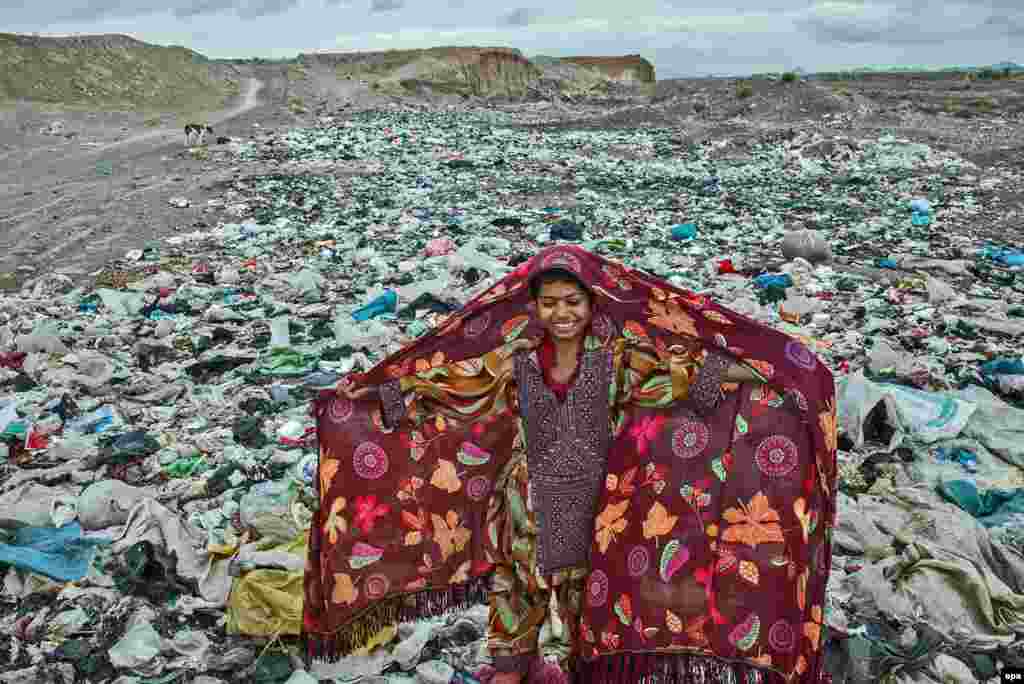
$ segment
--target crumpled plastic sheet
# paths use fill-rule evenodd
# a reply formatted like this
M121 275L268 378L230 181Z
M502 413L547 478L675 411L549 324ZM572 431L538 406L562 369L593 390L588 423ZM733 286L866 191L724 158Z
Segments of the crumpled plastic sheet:
M119 553L142 541L148 541L167 558L166 566L171 567L178 577L196 582L199 590L199 595L205 600L218 605L226 604L231 586L231 579L228 573L227 561L209 555L205 548L206 537L170 510L153 499L143 499L130 512L122 533L114 539L111 548L114 553Z
M872 410L880 403L885 405L888 420L896 430L887 446L889 450L895 449L905 440L928 444L956 437L962 432L977 409L977 405L949 395L918 390L894 384L879 383L866 379L862 371L841 378L837 383L839 418L843 431L850 435L856 447L863 447L865 442L864 424Z
M845 577L843 587L851 593L847 607L860 616L877 616L912 621L920 618L952 640L983 651L1010 644L1024 634L1024 558L991 537L986 529L955 506L944 502L929 488L899 487L880 496L863 495L856 501L840 493L834 545L848 553L865 554L864 568Z

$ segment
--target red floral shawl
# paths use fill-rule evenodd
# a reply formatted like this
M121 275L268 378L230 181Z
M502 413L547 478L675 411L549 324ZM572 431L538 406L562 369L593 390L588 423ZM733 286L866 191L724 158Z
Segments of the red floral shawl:
M547 248L453 314L440 328L383 361L363 376L367 384L380 385L399 378L436 378L493 360L487 353L541 333L528 314L528 277L555 266L573 271L596 294L590 346L628 343L650 350L668 364L677 345L711 348L754 367L769 384L733 386L711 416L699 417L679 402L622 404L608 457L606 487L597 508L584 614L574 630L580 637L580 681L630 683L647 674L680 683L694 678L693 662L711 662L788 681L816 682L822 668L823 605L831 558L829 537L835 514L836 422L833 375L801 342L697 295L574 246ZM313 408L318 418L320 506L311 526L305 585L304 631L310 659L335 659L360 647L385 626L486 600L492 566L484 523L490 488L507 461L519 430L515 392L496 392L488 402L471 405L467 398L454 409L386 426L378 399L353 402L324 391Z

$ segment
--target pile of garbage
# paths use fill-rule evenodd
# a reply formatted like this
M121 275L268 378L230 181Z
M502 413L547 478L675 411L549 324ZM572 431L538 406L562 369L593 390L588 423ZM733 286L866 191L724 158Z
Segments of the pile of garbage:
M317 447L309 403L314 394L431 330L453 311L550 241L571 241L710 297L800 338L836 372L840 422L841 491L824 641L835 681L866 682L888 673L897 681L984 681L1024 662L1024 419L1024 251L976 236L986 213L985 188L1022 182L1020 169L981 170L946 152L886 135L828 147L816 131L746 147L744 159L713 160L715 144L682 146L671 129L527 132L510 113L463 114L399 111L361 113L218 148L210 154L238 166L273 163L275 174L236 178L206 209L226 217L212 230L184 233L125 254L83 287L55 270L0 298L0 568L4 574L0 626L0 682L166 683L487 682L486 607L400 627L360 654L306 671L295 638L300 630L306 533L313 512Z

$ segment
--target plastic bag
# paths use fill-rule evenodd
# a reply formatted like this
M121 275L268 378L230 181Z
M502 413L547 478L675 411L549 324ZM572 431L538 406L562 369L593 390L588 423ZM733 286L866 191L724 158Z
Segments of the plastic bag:
M163 640L159 633L155 630L150 622L146 621L132 626L119 641L108 652L111 664L116 668L136 669L146 664L158 656L162 648Z
M275 348L290 347L289 316L281 316L271 320L270 326L271 332L271 339L270 344L271 348Z
M401 306L401 302L410 302L414 301L423 294L431 294L441 298L450 292L451 282L448 278L437 278L397 287L396 290L399 300L399 306Z
M292 278L293 287L299 291L303 297L308 300L319 298L325 279L321 274L309 268L302 270Z
M869 415L880 402L884 404L888 421L895 430L887 447L890 452L906 440L923 443L929 443L957 437L964 428L977 408L977 404L965 401L948 394L926 392L892 384L876 383L865 378L862 370L838 380L838 408L839 420L844 432L850 436L856 448L863 447L867 437L864 428Z
M123 292L115 290L101 288L96 291L101 298L104 306L113 317L130 317L137 316L145 306L145 295L140 292Z
M264 482L254 486L240 501L240 517L243 524L255 528L262 537L282 543L291 542L301 531L293 518L291 507L296 492L288 478L277 481Z
M67 354L69 350L60 339L57 327L51 323L42 323L35 328L31 334L17 336L16 343L18 352L33 353L38 352L52 354Z
M957 298L956 291L948 284L936 278L929 276L926 280L926 288L928 293L929 303L936 304Z

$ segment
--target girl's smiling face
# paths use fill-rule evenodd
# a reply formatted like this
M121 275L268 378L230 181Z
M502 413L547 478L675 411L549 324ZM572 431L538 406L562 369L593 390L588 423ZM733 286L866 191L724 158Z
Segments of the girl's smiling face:
M538 319L542 326L554 341L570 341L582 337L592 318L592 311L589 295L577 283L566 280L550 280L542 284L537 294L535 302Z

